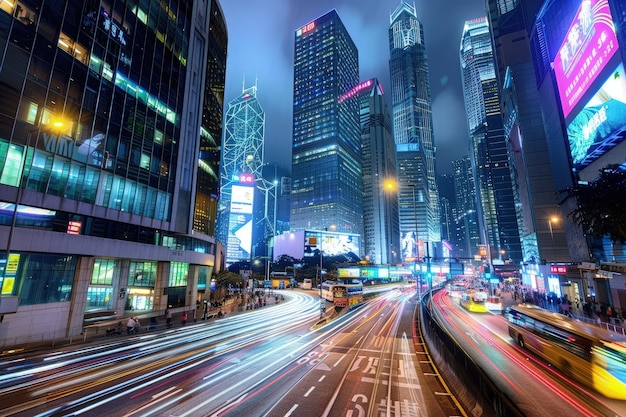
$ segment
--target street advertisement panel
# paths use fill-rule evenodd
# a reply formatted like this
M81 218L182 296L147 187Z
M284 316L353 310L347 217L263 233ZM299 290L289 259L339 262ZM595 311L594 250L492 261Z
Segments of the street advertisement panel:
M253 222L253 206L254 186L233 185L228 229L227 260L234 262L240 260L246 260L250 258L251 250Z
M615 54L618 49L618 44L612 18L607 0L583 0L568 31L566 36L554 59L553 65L564 117L567 118L575 107Z
M616 69L609 75L602 86L567 127L567 134L574 166L578 171L585 167L623 140L623 133L626 129L626 75L624 71L624 65L620 63Z

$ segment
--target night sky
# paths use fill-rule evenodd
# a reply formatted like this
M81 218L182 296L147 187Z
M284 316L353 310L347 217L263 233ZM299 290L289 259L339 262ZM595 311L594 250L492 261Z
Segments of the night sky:
M317 0L313 1L293 0L219 0L226 18L229 39L226 81L226 104L241 94L243 86L258 85L257 96L266 114L265 136L266 146L265 162L278 164L288 169L291 165L291 150L294 34L296 29L335 8L359 51L360 77L361 81L376 77L380 79L386 94L390 87L388 62L389 58L388 34L390 14L399 6L401 0ZM485 16L485 0L416 0L417 18L424 24L426 46L429 59L435 140L438 172L451 172L451 161L468 154L468 139L462 94L459 58L459 47L464 21Z

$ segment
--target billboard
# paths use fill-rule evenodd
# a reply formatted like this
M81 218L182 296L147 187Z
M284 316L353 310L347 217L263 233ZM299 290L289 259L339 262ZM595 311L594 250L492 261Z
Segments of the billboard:
M358 256L360 252L359 241L359 235L345 233L307 230L305 232L305 245L304 256L314 256L316 251L321 250L324 256L335 256L349 253L351 252Z
M230 209L228 231L227 258L229 262L234 262L238 260L245 260L250 259L251 253L253 221L253 208L254 186L242 185L233 185Z
M358 256L360 251L360 236L347 233L332 232L311 230L300 231L285 233L281 235L275 236L274 260L276 260L282 255L288 255L296 259L302 259L306 257L318 256L319 250L323 251L323 256L335 256L345 254L351 252Z
M615 54L618 48L618 44L609 7L608 0L583 0L567 33L565 38L554 59L553 65L563 112L564 118L568 116Z
M626 76L623 63L620 63L615 70L611 72L595 95L590 99L567 127L567 134L574 167L579 170L588 165L604 153L623 140L626 129Z

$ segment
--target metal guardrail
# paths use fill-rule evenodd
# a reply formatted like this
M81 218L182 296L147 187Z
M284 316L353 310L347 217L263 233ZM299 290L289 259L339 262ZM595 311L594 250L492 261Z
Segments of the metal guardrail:
M459 380L468 395L458 395L458 399L469 396L474 400L480 403L483 410L492 410L498 417L523 417L524 413L509 399L463 349L436 320L433 320L430 309L426 307L430 302L429 292L425 292L420 303L420 311L421 329L429 349L438 353L439 357L437 366L450 369L453 376Z

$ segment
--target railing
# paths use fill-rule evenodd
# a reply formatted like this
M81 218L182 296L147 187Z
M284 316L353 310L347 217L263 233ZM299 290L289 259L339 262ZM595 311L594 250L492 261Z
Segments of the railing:
M430 309L426 307L430 302L428 291L422 297L420 304L420 311L421 329L428 347L439 368L443 370L446 377L446 381L457 388L455 394L466 404L479 403L483 410L483 415L496 415L500 417L520 417L525 416L517 407L491 380L484 372L463 349L431 315ZM454 383L450 383L449 378L455 379Z

